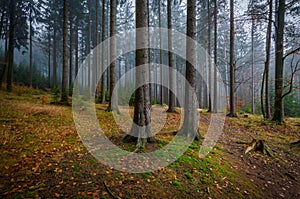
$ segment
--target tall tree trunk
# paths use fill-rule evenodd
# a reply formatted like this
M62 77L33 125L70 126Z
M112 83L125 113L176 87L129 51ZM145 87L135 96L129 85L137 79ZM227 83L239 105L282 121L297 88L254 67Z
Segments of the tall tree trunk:
M255 98L254 81L254 24L255 26L254 21L254 17L252 14L252 18L251 35L251 55L252 53L251 62L251 111L253 115L255 112Z
M213 101L213 105L212 109L213 113L217 113L218 111L218 81L217 77L218 63L218 43L218 37L217 39L218 34L217 23L218 25L217 17L218 11L217 0L214 0L214 90Z
M131 131L131 135L135 136L126 136L124 140L133 139L137 140L136 148L144 147L147 142L147 137L151 141L155 141L155 140L151 133L151 106L149 88L149 56L148 49L149 45L148 38L148 31L144 29L138 31L136 37L136 48L137 46L136 55L136 66L137 64L136 73L136 85L144 85L136 89L135 99L134 114L133 123ZM142 28L147 27L148 23L147 12L147 0L140 0L136 2L136 28ZM147 67L144 66L147 65Z
M51 87L51 48L50 50L51 44L51 34L49 29L48 31L48 48L49 46L48 51L48 85L50 89Z
M116 42L114 36L115 38L116 32L116 13L117 5L116 0L111 0L110 3L110 63L111 61L110 68L110 94L109 107L108 105L107 111L114 111L118 113L119 113L118 107L117 92L118 91L113 92L116 85L117 79L117 77L116 72L117 74L116 67ZM147 40L149 39L147 38L146 38Z
M211 19L210 0L207 0L208 10L207 8L207 13L208 33L207 32L208 36L207 40L208 44L208 75L209 79L208 86L209 95L208 108L208 112L212 112L212 105L211 96L213 91L212 86L212 71L211 54Z
M78 79L77 74L78 76L79 64L79 35L78 37L79 32L78 28L79 24L78 22L78 18L76 18L75 34L75 77L76 81ZM78 82L75 83L78 84Z
M32 35L33 37L32 33L33 35L32 27L33 29L32 24L32 8L31 6L33 5L30 5L30 9L29 20L30 27L28 28L30 28L29 32L30 36L29 37L30 43L29 52L30 68L30 88L32 88L32 79L33 73L32 52Z
M163 59L162 42L162 35L160 30L160 36L159 34L160 38L160 84L161 82L160 89L160 104L163 105L163 84L162 86L163 82L163 69L162 65L163 63ZM158 8L159 20L159 28L163 27L162 26L161 8L161 4L160 3Z
M68 0L64 0L63 19L63 66L62 83L62 87L61 102L64 103L68 103Z
M198 140L200 137L198 130L198 122L197 109L198 105L196 102L196 70L195 65L196 67L196 47L195 43L196 35L196 0L187 0L187 36L193 40L187 39L186 44L186 54L187 58L186 65L186 79L187 81L185 87L185 98L184 117L183 128L188 138L193 139L196 137Z
M167 12L168 30L168 50L169 70L169 84L170 88L169 93L169 107L167 111L167 112L174 113L175 111L175 76L173 71L174 69L173 62L172 43L172 4L173 0L168 0L167 3Z
M269 99L269 75L270 57L271 39L272 29L272 25L273 7L273 0L270 0L269 3L269 14L267 31L266 40L266 59L265 63L264 76L265 78L262 84L262 98L261 96L262 104L262 112L265 113L264 116L266 119L270 119L271 117ZM263 86L265 81L265 109L264 111L263 100Z
M104 63L105 65L104 61L105 59L104 57L105 55L104 50L105 50L102 44L102 50L101 48L102 54L101 65L102 69L101 86L101 103L104 104L105 102L105 78ZM102 37L102 42L106 41L105 40L105 34L106 30L105 21L106 17L105 12L105 4L106 0L102 0L102 34L101 39Z
M15 0L10 0L9 7L9 18L10 24L9 31L8 58L8 64L7 83L7 91L11 92L12 91L13 73L14 57L14 53L15 35L15 18L16 4Z
M7 24L6 22L5 29L5 50L4 48L5 62L6 64L3 65L2 73L0 75L1 75L0 78L0 89L2 89L2 83L6 81L6 74L8 66L8 23ZM8 21L8 17L9 17L8 15L6 21L7 19L7 23Z
M282 124L283 121L283 101L282 97L283 91L283 72L284 62L283 58L284 42L284 31L285 11L285 0L279 0L279 4L277 12L278 14L278 19L276 35L276 45L275 66L275 94L274 113L273 118L272 120Z
M98 46L97 48L99 41L99 23L99 19L98 15L99 9L99 1L97 0L95 2L96 5L94 6L96 7L95 12L95 25L96 29L95 34L95 45L94 52L95 52L94 56L94 60L93 67L94 65L93 78L93 86L96 86L96 90L94 87L95 90L92 90L97 92L96 94L98 95L99 90L98 88L99 84L98 83L98 79L96 79L98 76L98 67L99 55Z
M69 96L73 95L72 94L73 82L73 17L70 11L70 20L69 24L70 28L70 32L69 47Z
M88 52L86 53L89 54L91 53L91 33L92 35L91 30L92 32L91 27L91 0L88 0L88 8L89 12L88 17L88 34L87 49ZM89 89L89 91L90 93L92 89L91 84L91 56L88 56L88 72L87 85Z
M57 48L56 33L57 31L55 26L52 28L54 29L53 32L54 30L53 35L53 55L51 56L53 56L52 60L53 58L53 64L52 62L53 66L53 88L55 88L57 84L57 77L56 79L57 73Z
M235 108L235 72L234 53L234 40L235 36L234 19L234 0L230 0L230 112L228 115L228 116L233 117L237 117L236 111Z

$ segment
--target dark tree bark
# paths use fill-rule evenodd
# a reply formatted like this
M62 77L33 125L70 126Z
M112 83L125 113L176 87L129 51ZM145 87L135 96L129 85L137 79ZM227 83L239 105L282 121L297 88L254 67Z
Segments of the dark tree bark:
M107 111L114 111L118 113L119 113L117 95L117 91L113 92L117 81L117 77L116 72L117 74L116 67L116 42L114 37L116 34L116 11L117 7L116 0L111 0L110 3L110 62L111 60L110 69L110 94L109 107L108 105ZM146 4L147 6L147 2L145 2Z
M230 117L237 117L236 111L235 108L235 72L234 53L234 40L235 36L234 19L234 0L230 0L230 113L227 115Z
M175 111L175 93L174 95L175 87L175 76L172 69L174 68L173 63L172 43L172 1L174 0L168 0L167 5L167 12L168 30L169 28L168 35L168 47L169 51L168 51L169 69L170 67L169 74L169 84L170 88L169 95L169 107L167 111L167 112L174 113Z
M62 88L61 99L61 103L67 104L68 102L68 0L64 0L63 15L63 65L62 84Z
M16 4L15 0L10 0L9 7L9 19L10 23L9 28L9 34L8 53L8 64L7 83L7 91L11 92L12 90L13 73L14 55L15 34L15 18Z
M283 57L284 39L284 31L285 11L285 0L279 0L279 3L277 12L278 16L278 20L276 34L276 45L275 66L275 98L273 120L279 123L283 123L283 101L282 97L283 91L283 73L284 61Z

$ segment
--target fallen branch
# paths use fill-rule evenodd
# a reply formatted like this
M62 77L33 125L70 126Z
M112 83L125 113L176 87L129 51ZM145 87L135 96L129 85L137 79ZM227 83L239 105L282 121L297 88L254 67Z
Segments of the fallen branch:
M103 181L103 183L106 189L111 196L115 199L122 199L120 197L112 193L112 192L107 185L105 181Z

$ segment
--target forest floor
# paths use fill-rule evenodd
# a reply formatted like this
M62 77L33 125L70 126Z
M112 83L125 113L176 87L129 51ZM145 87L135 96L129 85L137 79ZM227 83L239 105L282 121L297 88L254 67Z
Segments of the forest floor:
M290 143L300 140L300 119L287 118L285 123L280 126L268 121L264 121L261 117L252 115L247 118L240 114L238 118L227 118L222 135L213 150L203 159L199 159L198 154L202 141L194 141L189 148L178 160L166 167L154 172L135 174L117 171L98 162L85 148L77 134L73 120L71 107L50 105L51 95L39 91L22 88L15 88L18 90L11 93L0 91L0 198L126 198L300 198L300 148L290 148ZM105 105L97 105L97 114L99 121L107 136L112 142L127 150L133 150L134 143L123 144L122 140L125 134L120 131L113 121L112 113L105 112ZM155 136L160 140L169 142L180 121L180 114L173 114L167 113L167 122L161 132ZM270 157L259 152L250 152L245 155L245 150L253 138L265 140L274 153L274 157ZM208 127L210 114L203 112L200 118L200 131ZM145 150L147 152L161 148L163 144L147 144Z

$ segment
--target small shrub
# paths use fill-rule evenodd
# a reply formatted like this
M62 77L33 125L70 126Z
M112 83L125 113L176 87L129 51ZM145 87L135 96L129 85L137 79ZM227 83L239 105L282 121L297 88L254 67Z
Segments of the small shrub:
M59 86L56 85L52 90L51 94L52 92L52 99L53 103L59 103L61 92L61 88L60 90Z

